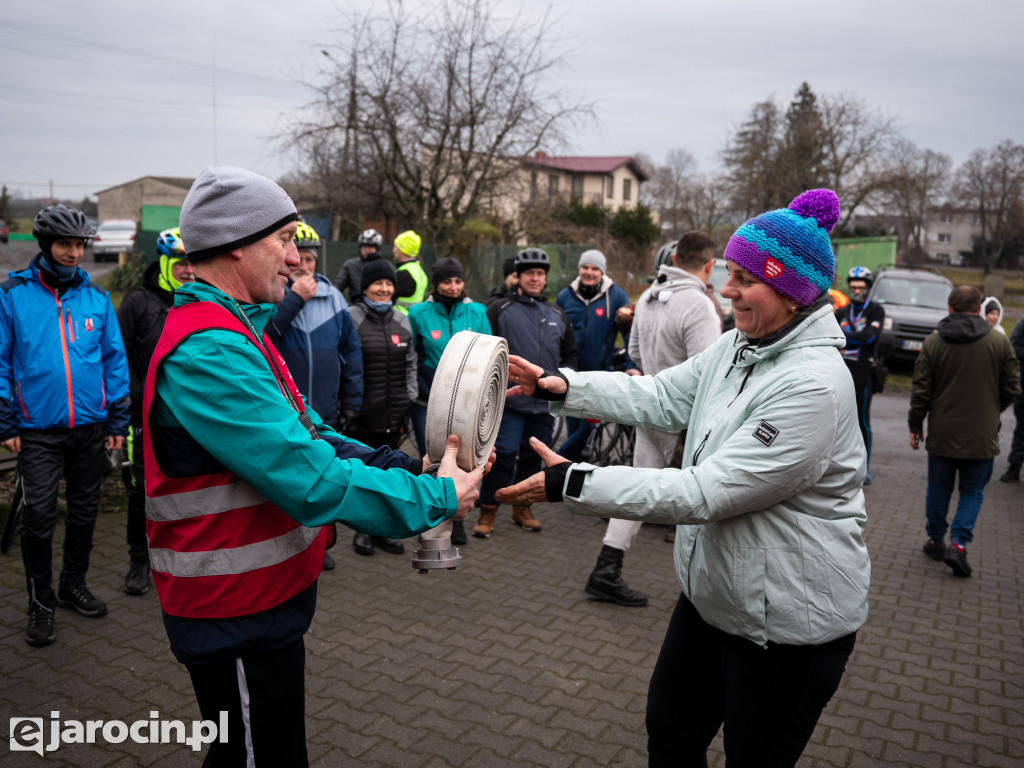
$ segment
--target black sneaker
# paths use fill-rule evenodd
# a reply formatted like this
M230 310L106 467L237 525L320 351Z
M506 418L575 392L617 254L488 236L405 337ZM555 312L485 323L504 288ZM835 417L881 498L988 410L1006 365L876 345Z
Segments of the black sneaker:
M970 577L972 573L972 569L967 562L966 551L961 545L952 543L946 550L944 561L953 571L954 575L961 577Z
M124 588L124 592L129 595L139 596L147 593L150 587L150 566L148 560L132 560L130 566L129 570L125 578Z
M1021 467L1011 465L1003 475L999 479L1000 482L1020 482L1020 477Z
M29 621L26 636L27 643L34 646L43 646L52 643L55 637L54 622L54 610L45 608L37 603L33 603L28 611Z
M454 520L451 535L451 541L454 546L462 546L468 544L467 534L466 534L463 520Z
M373 556L375 553L375 548L369 535L360 533L355 533L353 540L353 548L356 554L363 556Z
M107 606L104 602L93 596L85 584L65 584L61 583L57 595L57 602L60 606L73 608L80 614L87 617L100 617L107 614Z
M938 561L942 561L946 553L946 546L943 541L937 541L930 539L923 545L923 552L932 559Z
M336 569L336 564L333 558L330 554L325 551L324 556L322 568L323 571L328 571Z
M390 554L399 555L403 554L405 550L403 542L399 540L384 537L372 536L371 541L373 545Z

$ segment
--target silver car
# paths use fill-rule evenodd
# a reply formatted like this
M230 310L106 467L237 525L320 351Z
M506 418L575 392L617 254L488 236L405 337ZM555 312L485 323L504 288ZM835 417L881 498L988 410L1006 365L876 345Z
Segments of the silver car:
M101 222L92 241L93 256L96 263L110 259L116 261L120 253L131 253L134 249L136 233L136 225L134 221L123 219L112 219Z

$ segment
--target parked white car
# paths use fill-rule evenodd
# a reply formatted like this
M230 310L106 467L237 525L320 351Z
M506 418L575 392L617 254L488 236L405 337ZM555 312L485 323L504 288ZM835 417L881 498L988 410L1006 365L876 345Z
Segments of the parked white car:
M134 221L121 219L111 219L101 223L97 229L92 242L93 257L96 262L108 260L117 260L119 253L129 253L133 251L136 234L136 225Z

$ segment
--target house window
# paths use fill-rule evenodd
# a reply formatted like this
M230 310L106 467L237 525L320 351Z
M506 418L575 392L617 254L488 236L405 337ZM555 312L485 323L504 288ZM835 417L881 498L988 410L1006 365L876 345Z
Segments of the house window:
M952 214L947 212L941 212L939 216L939 223L952 223Z
M951 242L951 233L938 233L938 242L944 242L948 243Z
M946 253L937 253L936 258L947 263L950 259L950 254Z
M557 195L559 187L559 176L556 174L549 174L548 178L549 188L549 194L553 196Z
M581 200L583 196L583 176L578 174L572 176L571 185L571 195L574 200Z
M609 174L606 180L606 195L609 199L614 197L614 184L615 180L613 175Z
M623 199L625 203L631 200L631 179L623 179Z

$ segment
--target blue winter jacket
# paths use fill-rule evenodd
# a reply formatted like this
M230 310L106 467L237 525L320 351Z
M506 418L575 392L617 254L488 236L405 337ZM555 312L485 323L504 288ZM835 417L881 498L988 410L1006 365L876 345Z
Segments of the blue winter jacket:
M608 277L603 275L597 294L588 300L579 293L579 277L558 294L556 302L565 312L572 324L575 334L580 371L612 371L615 344L619 331L615 322L615 313L622 307L631 305L628 294ZM639 368L626 355L626 368ZM624 344L628 348L629 336L627 332L624 336Z
M68 428L106 422L108 434L127 436L129 421L129 370L118 321L106 290L90 282L88 274L80 268L71 284L61 296L40 279L39 253L27 269L11 272L7 281L0 285L0 440L6 440L28 429Z
M316 274L317 293L306 302L289 288L277 308L277 315L267 324L266 333L284 358L297 386L313 409L329 424L337 425L339 404L343 409L357 411L362 407L363 379L362 345L344 298L325 276Z
M493 334L506 339L510 353L523 357L547 370L552 370L562 367L577 368L577 350L572 326L565 313L558 305L550 303L544 295L536 299L516 291L489 307L487 311ZM523 395L510 398L506 401L506 408L517 412L535 414L548 412L548 404L542 400Z

